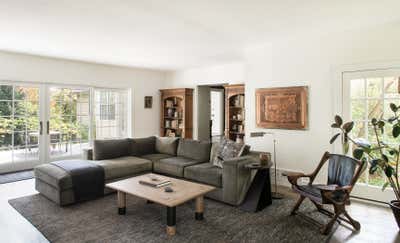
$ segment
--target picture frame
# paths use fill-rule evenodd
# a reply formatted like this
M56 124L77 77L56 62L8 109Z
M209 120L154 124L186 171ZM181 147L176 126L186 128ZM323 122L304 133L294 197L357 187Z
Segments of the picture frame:
M152 96L145 96L144 99L144 108L146 109L150 109L152 108L153 98Z
M294 87L263 88L261 88L256 90L256 124L258 127L274 129L287 129L304 130L308 128L308 86L296 86Z

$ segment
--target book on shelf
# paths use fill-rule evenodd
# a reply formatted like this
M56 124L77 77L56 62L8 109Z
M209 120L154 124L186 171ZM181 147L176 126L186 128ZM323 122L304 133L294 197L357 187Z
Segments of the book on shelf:
M156 176L151 176L144 178L140 180L139 181L140 184L153 187L157 187L155 188L166 186L171 184L171 181L167 179L163 179Z
M174 105L172 100L166 100L165 106L168 108L172 108Z

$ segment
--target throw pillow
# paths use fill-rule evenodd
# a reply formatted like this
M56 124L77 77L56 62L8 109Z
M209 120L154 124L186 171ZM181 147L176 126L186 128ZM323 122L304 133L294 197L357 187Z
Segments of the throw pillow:
M168 137L157 137L156 140L156 146L155 144L156 152L159 153L172 155L176 157L177 151L178 138Z
M228 159L230 159L241 156L245 147L245 144L240 144L233 141L224 139L221 143L218 151L217 156L215 156L213 161L213 165L218 167L223 168L223 162Z

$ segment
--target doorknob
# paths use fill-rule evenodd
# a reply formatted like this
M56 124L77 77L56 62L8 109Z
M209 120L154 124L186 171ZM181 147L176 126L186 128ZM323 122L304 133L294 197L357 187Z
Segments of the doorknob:
M50 131L49 125L49 121L47 121L47 135L49 135L49 129Z

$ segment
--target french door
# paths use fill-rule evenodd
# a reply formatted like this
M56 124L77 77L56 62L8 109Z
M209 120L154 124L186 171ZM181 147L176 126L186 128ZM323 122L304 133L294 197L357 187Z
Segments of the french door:
M66 158L79 157L83 148L89 146L91 125L90 112L90 102L91 92L90 88L79 88L41 84L7 83L0 83L0 173L30 169L37 165L51 161Z
M342 105L343 115L346 121L350 120L354 121L354 127L351 136L355 138L363 138L368 140L373 144L377 144L374 131L370 123L372 118L378 118L389 119L393 114L388 104L393 103L400 105L400 69L396 68L391 69L345 72L343 74L343 88ZM366 169L360 177L352 194L359 197L379 201L387 202L394 198L394 194L390 187L383 191L381 190L382 186L386 183L387 179L383 171L378 171L373 174L368 174L369 163ZM396 147L400 146L400 140L391 136L391 129L386 129L383 133L379 135L387 144Z

